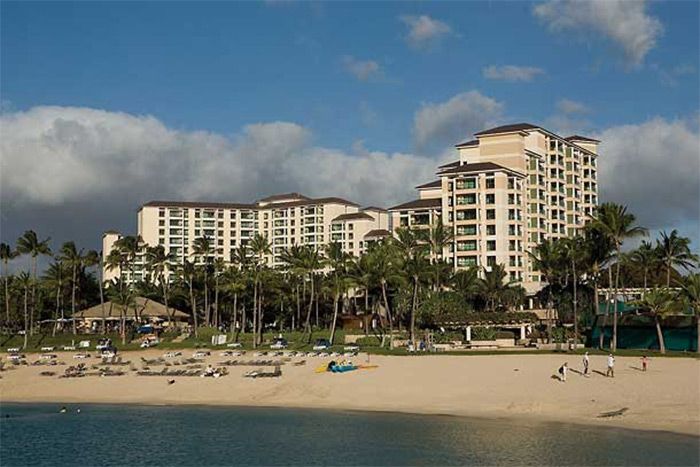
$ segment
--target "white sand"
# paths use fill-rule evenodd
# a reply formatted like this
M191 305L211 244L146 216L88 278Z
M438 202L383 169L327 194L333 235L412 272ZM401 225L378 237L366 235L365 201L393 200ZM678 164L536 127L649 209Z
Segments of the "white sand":
M177 377L174 385L167 385L167 377L140 377L133 373L119 377L58 378L39 376L40 371L50 370L62 374L65 367L24 366L2 372L0 382L0 402L78 402L271 406L348 409L560 421L653 430L663 430L700 435L700 360L688 358L658 358L650 360L650 369L646 374L632 368L640 366L638 358L617 357L615 378L607 378L595 372L588 379L570 370L566 384L551 378L565 359L573 370L581 370L580 357L555 355L477 355L473 356L423 356L401 357L371 356L371 363L379 365L378 369L354 371L342 374L315 374L314 369L330 359L308 358L305 366L284 365L282 378L249 379L241 376L255 366L228 367L230 374L222 378ZM150 350L142 352L125 352L120 356L140 365L140 356L152 358L162 355L162 351ZM591 368L595 371L605 372L605 356L591 356ZM605 419L597 418L600 413L624 408L629 409L623 416ZM70 365L78 363L70 354L61 354L59 358ZM230 358L219 357L217 350L207 361L213 364ZM367 355L362 353L354 363L366 363ZM183 351L183 357L189 357L192 351ZM30 362L39 357L31 355Z

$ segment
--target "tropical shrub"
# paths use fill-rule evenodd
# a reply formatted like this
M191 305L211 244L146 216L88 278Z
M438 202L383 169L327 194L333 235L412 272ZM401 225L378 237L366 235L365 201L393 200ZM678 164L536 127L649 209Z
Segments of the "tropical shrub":
M473 341L495 340L497 333L496 329L487 327L473 327L471 333L471 337Z

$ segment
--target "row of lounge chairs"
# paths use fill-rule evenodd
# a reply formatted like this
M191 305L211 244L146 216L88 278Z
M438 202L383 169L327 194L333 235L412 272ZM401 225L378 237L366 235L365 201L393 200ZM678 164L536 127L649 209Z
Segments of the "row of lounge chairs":
M276 366L273 372L267 372L263 370L253 370L248 372L243 375L244 377L256 379L259 378L272 378L281 377L282 375L281 366Z
M211 376L200 369L178 369L172 370L164 367L161 371L147 370L142 370L135 373L139 376L156 376L179 377L188 377ZM221 376L228 374L227 370L224 368L215 368L211 375L217 374Z
M286 362L279 360L252 360L248 361L240 360L229 360L218 363L222 366L281 366Z

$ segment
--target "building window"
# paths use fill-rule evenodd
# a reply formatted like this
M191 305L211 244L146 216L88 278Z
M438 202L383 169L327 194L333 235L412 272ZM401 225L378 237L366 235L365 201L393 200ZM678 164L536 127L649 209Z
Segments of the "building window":
M477 227L474 223L470 225L466 225L458 226L457 229L457 235L476 235L477 233Z
M495 251L496 249L496 241L494 240L488 240L487 243L487 251Z
M487 259L487 266L494 266L497 264L495 256L488 256Z
M496 226L494 225L487 225L486 228L486 234L489 235L496 235Z
M475 240L470 240L466 241L461 241L457 242L457 251L475 251L477 248L477 241Z
M486 204L495 204L495 194L486 194L485 199Z
M492 220L496 219L496 213L495 209L487 209L486 212L486 219L488 220Z
M165 226L165 220L159 220L159 226Z
M467 267L476 266L477 264L477 257L475 256L467 256L463 257L458 257L457 260L457 265L460 267Z
M486 188L489 189L494 189L495 187L495 179L492 177L488 178L487 177L485 184L486 182Z
M159 217L165 217L165 210L163 209L159 209Z

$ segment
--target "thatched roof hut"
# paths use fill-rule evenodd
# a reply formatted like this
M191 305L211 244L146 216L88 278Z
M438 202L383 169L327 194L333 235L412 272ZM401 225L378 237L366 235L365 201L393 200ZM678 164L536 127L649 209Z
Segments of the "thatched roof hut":
M129 307L126 311L126 320L135 320L136 314L141 318L155 318L167 320L170 315L177 321L184 321L188 319L189 315L172 307L166 308L163 304L144 297L134 297L135 307ZM94 306L80 311L76 313L75 318L88 321L93 320L101 320L103 316L103 306L99 304ZM107 320L116 320L120 319L123 307L109 301L104 303L104 313Z

